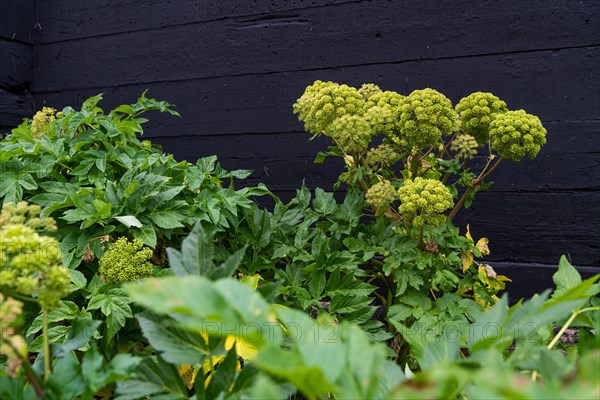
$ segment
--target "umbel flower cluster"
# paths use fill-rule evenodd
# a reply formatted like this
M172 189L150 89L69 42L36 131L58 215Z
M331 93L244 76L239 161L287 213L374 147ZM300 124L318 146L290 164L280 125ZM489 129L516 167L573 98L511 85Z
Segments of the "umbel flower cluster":
M33 118L31 126L31 132L33 137L38 137L43 135L47 133L49 128L50 124L56 120L56 114L57 110L53 108L43 107L42 110L37 112Z
M449 217L456 215L457 209L471 202L475 192L487 186L483 183L503 158L518 161L524 156L535 157L546 140L546 131L538 118L522 110L509 111L505 102L491 93L475 92L461 99L455 108L446 96L431 88L413 91L406 96L392 91L383 91L375 84L365 84L359 89L332 82L315 81L294 104L294 111L304 123L305 130L314 135L324 135L331 138L334 146L328 155L342 155L348 171L341 175L338 182L358 187L365 193L366 201L375 215L385 215L418 226L442 224L445 220L444 212L452 207ZM470 170L469 161L477 155L489 153L487 162L478 175ZM451 175L458 175L458 179L452 181ZM457 198L462 189L462 198ZM399 209L393 208L400 202ZM382 139L374 140L380 134Z
M62 264L59 244L54 238L40 234L44 232L50 232L56 229L54 221L50 219L44 219L38 218L40 207L21 202L15 206L11 203L5 206L0 214L0 287L16 292L22 295L33 297L40 305L43 310L50 310L56 307L61 299L69 293L70 287L70 277L68 271Z
M409 222L418 227L425 225L438 225L444 222L445 218L443 212L452 207L453 203L452 196L449 190L444 184L437 180L418 177L413 180L405 180L403 185L398 191L401 204L399 210L405 221Z
M110 244L106 252L99 260L99 271L104 280L110 282L119 283L136 281L142 278L152 276L153 272L153 265L150 261L153 254L152 250L144 247L143 243L138 238L133 241L128 241L126 237L122 237Z

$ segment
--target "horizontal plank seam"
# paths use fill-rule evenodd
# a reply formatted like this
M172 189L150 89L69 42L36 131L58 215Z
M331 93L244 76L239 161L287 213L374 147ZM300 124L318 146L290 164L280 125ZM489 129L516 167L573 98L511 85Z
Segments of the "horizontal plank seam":
M183 23L173 24L150 28L146 28L134 30L115 32L103 34L92 35L69 39L45 41L37 41L36 44L42 45L53 44L91 39L101 37L106 37L132 33L149 32L175 27L180 27L193 25L201 23L212 23L232 19L232 20L250 17L254 17L262 15L266 15L278 13L285 13L297 11L330 7L355 3L360 3L365 0L352 0L349 1L321 6L313 6L293 8L277 11L276 10L245 14L235 15L216 18L203 20L197 20Z
M302 69L279 70L275 71L208 76L170 80L159 80L143 82L134 82L103 86L73 87L62 91L54 90L33 91L34 94L53 93L66 91L98 89L156 84L186 82L237 77L267 75L303 72L325 71L333 69L365 67L379 65L397 65L405 63L431 61L448 60L479 57L486 57L502 55L509 55L526 53L549 52L565 50L584 49L591 49L600 47L600 43L587 45L530 50L522 50L502 52L496 52L473 55L449 56L391 61L356 64L352 64Z

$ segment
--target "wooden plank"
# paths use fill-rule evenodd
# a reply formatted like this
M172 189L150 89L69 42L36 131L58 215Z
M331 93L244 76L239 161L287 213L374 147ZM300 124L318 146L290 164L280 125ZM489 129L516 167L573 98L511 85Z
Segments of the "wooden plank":
M309 8L316 8L355 1L357 0L262 0L178 1L174 4L158 0L145 0L142 7L137 0L96 0L93 6L76 0L45 0L38 3L39 23L45 28L38 33L40 43L78 39L93 36L120 33L138 30L146 30L185 24L213 21L231 18L243 18L266 14L287 12ZM155 18L158 14L162 18Z
M30 87L32 80L32 48L30 45L14 41L9 41L4 39L0 39L0 89L6 89L14 91L20 91Z
M497 273L513 278L513 282L507 282L505 291L509 296L510 303L513 304L522 298L527 299L537 293L540 293L547 289L553 289L555 286L552 277L557 270L558 259L554 264L548 265L543 264L521 263L492 263L492 266ZM600 268L596 267L576 267L583 279L587 279L600 272Z
M159 30L148 30L93 37L85 40L71 40L47 44L39 49L40 60L35 73L40 76L39 91L78 87L129 84L143 80L148 82L258 73L399 62L546 49L557 49L597 45L600 41L600 35L592 27L600 22L600 10L587 2L578 3L561 13L559 3L554 1L549 9L541 2L524 2L516 8L496 8L489 14L470 16L466 21L457 15L435 16L442 10L436 2L410 1L401 6L391 1L350 3L334 7L311 8L283 14L273 13L266 18L217 21L165 27ZM117 20L121 26L129 26L118 19L102 16L101 21ZM509 65L515 70L520 68L519 62ZM137 14L125 9L122 15ZM59 82L57 75L68 77ZM484 41L481 36L481 31L487 33ZM83 24L87 19L85 15L79 22Z
M561 254L569 255L575 264L586 266L600 266L600 215L597 208L600 203L600 193L596 191L579 192L529 193L481 193L472 208L459 214L456 221L457 225L464 226L469 222L473 237L478 238L484 236L490 238L491 260L521 262L556 263Z
M27 93L16 94L14 93L10 93L0 89L0 134L4 135L10 132L10 130L22 122L23 118L30 117L33 115L33 99L31 95Z
M0 3L0 38L9 39L29 44L33 44L34 20L34 0L2 0Z
M80 71L70 76L69 67L48 76L36 69L35 97L39 104L44 102L58 106L78 103L85 97L104 91L107 99L104 104L108 108L124 102L134 101L144 89L149 88L149 95L177 104L184 118L180 120L172 118L157 119L156 135L178 134L269 133L298 131L304 128L292 113L292 105L308 85L318 79L342 82L357 86L364 82L375 82L385 89L407 94L416 89L431 87L440 90L455 102L474 91L491 91L506 101L511 109L524 109L539 116L544 121L576 121L596 119L600 108L600 91L596 88L600 77L600 47L569 50L472 57L444 60L413 61L402 63L255 75L155 83L137 83L121 87L105 86L100 77L81 80ZM89 68L77 67L78 71L99 68L106 70L118 70L118 63L109 63L103 66L99 64ZM77 85L83 89L67 90ZM66 65L59 61L57 65Z

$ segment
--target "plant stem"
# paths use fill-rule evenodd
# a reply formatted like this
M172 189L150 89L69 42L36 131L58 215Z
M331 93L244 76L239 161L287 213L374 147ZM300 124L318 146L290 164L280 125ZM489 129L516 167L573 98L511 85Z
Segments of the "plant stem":
M501 164L502 158L498 159L498 161L488 170L487 170L493 158L489 158L487 164L481 172L479 176L471 182L471 186L468 187L463 194L452 210L448 217L451 221L456 215L466 200L467 197L474 191L476 186L478 185L485 179Z
M50 351L49 339L48 330L48 311L44 309L42 310L43 326L43 337L44 359L44 381L46 382L51 374Z
M581 308L577 309L573 312L569 318L557 333L550 343L547 345L547 349L550 350L557 344L562 336L577 316L586 312L593 311L600 311L600 306L596 306L594 307L589 307L581 309ZM531 377L532 381L536 382L538 375L538 371L534 370Z
M32 368L28 360L27 359L23 359L22 367L26 376L28 380L32 386L38 398L43 400L45 397L42 386L40 382L39 378Z
M595 307L591 307L575 310L571 316L561 328L550 343L548 344L547 349L549 350L553 348L558 342L566 330L578 315L590 311L600 311L600 306Z

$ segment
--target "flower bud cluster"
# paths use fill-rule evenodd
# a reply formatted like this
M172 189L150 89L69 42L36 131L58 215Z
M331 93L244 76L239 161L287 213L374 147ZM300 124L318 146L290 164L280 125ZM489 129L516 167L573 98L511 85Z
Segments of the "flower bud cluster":
M107 252L99 259L99 271L102 277L107 281L117 283L130 282L138 280L142 278L152 276L153 272L153 265L150 261L153 254L152 250L144 247L143 243L138 238L133 241L129 241L124 236L108 246Z
M371 166L379 166L383 168L388 168L393 166L396 162L400 160L400 156L389 144L383 144L375 148L369 150L367 154L367 163Z
M374 132L383 134L387 136L393 135L398 136L397 129L397 124L399 116L400 107L405 96L400 95L396 92L390 91L384 91L372 95L368 100L365 107L366 109L365 118L371 125Z
M381 93L382 91L379 86L376 85L371 83L366 83L368 84L363 84L359 90L358 91L362 96L365 100L369 100L371 96L372 96L377 93Z
M499 156L503 158L507 158L518 161L526 155L533 159L539 152L542 145L546 143L546 131L538 117L527 113L522 110L516 110L497 115L490 125L490 137L492 144L492 148L497 151Z
M444 184L437 180L418 177L413 180L405 180L403 185L398 191L401 204L399 210L405 221L419 227L426 224L434 226L442 224L447 217L442 213L453 206L452 196L449 190Z
M456 153L456 159L472 159L477 153L477 149L479 145L473 136L466 134L460 134L455 137L450 144L450 150Z
M37 112L33 118L31 126L31 132L33 137L38 137L48 133L48 129L50 124L56 120L56 109L47 107L43 107L43 109Z
M475 92L464 98L456 105L456 110L460 116L461 124L461 128L463 132L474 137L479 144L483 144L489 140L489 132L490 124L498 114L502 114L508 111L506 103L490 93L482 92Z
M29 205L26 201L21 201L16 205L9 203L3 207L0 213L0 226L11 224L16 225L21 224L38 231L54 232L57 229L55 220L51 218L40 218L38 217L41 211L41 207L37 205Z
M352 115L361 116L364 112L364 99L357 89L346 85L342 85L332 82L327 82L317 81L312 85L307 87L304 93L297 101L294 105L294 111L305 124L306 131L315 134L324 134L330 137L329 127L334 120L344 115Z
M424 149L435 145L442 137L454 131L458 120L457 114L453 107L451 102L447 97L433 89L428 88L421 90L416 90L403 99L399 115L398 127L401 134L390 137L391 140L400 145L412 149Z
M16 208L11 205L5 206L2 211L0 221L0 285L6 287L24 295L34 297L43 309L50 310L56 307L61 299L70 292L70 277L67 269L62 266L59 243L53 238L41 235L35 229L41 230L49 221L36 218L40 208L36 206L28 206L24 203L19 203Z
M343 115L332 122L328 129L329 136L335 139L340 148L347 152L355 150L366 151L367 148L371 140L371 129L370 125L363 117L354 115Z
M383 215L389 208L391 203L398 199L398 192L388 180L383 180L370 187L366 194L366 203L375 210L375 215Z

